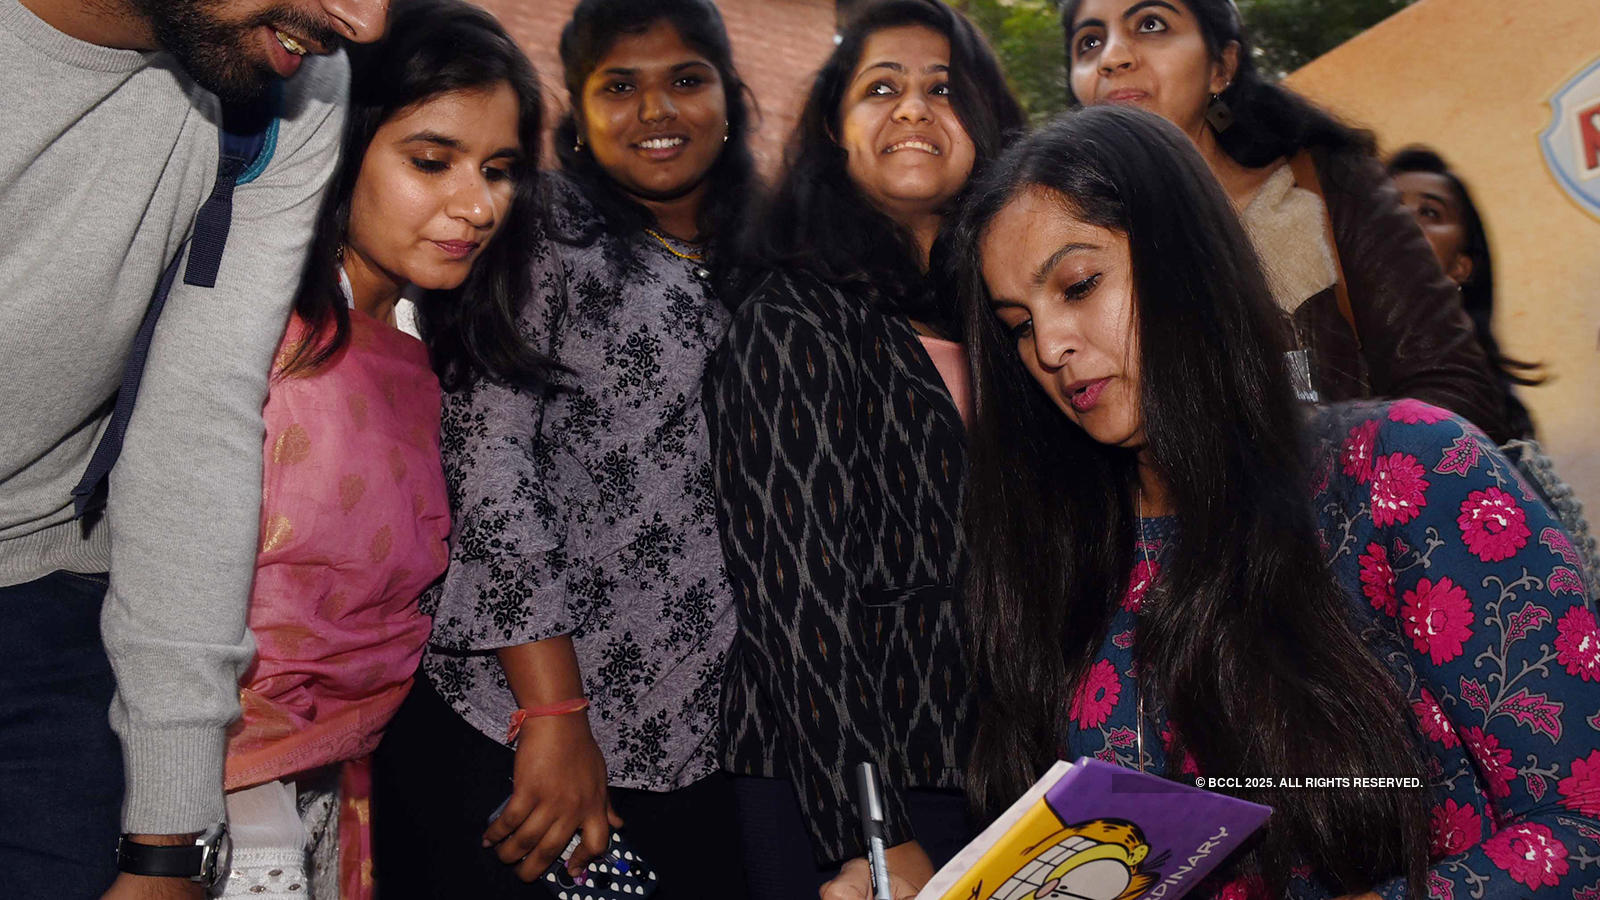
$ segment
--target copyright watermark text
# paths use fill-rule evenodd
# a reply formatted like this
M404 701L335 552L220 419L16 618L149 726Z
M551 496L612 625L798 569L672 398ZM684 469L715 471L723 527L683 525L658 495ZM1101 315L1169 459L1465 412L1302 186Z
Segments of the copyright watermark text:
M1196 787L1210 790L1221 789L1325 789L1334 788L1349 789L1422 788L1423 784L1421 779L1414 777L1348 776L1319 777L1313 776L1268 776L1248 777L1240 776L1216 777L1198 776L1193 780Z

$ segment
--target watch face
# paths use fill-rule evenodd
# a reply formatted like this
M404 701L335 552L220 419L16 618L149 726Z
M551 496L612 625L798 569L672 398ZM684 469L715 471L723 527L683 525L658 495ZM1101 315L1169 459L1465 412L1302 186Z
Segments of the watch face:
M231 867L232 840L224 822L205 833L196 843L204 847L200 873L193 879L204 885L208 890L215 887L226 875Z

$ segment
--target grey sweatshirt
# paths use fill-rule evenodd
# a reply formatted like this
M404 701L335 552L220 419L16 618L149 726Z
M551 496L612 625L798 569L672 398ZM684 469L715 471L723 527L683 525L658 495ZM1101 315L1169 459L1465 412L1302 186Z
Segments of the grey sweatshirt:
M56 570L112 573L101 626L119 687L109 715L123 745L127 780L122 827L136 833L195 831L223 818L224 727L237 715L237 679L252 654L245 614L259 530L263 404L272 354L281 335L324 187L336 161L349 70L344 56L309 60L288 86L269 168L235 193L232 227L215 289L175 286L160 321L120 461L112 473L108 514L86 537L71 516L71 489L82 474L103 428L136 329L162 268L190 231L195 212L213 184L218 154L218 101L186 78L170 55L108 49L63 36L14 0L0 0L0 307L0 585L21 584Z

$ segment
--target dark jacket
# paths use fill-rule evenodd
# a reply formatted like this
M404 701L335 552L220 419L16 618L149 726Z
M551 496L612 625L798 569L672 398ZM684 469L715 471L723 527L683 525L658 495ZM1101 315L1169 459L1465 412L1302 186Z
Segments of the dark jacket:
M883 777L889 845L912 839L903 796L907 786L959 788L973 719L956 598L962 547L958 517L966 469L965 430L940 375L906 318L875 311L869 299L800 274L765 275L735 317L706 393L724 555L740 625L730 654L722 704L729 767L737 772L792 779L797 789L820 864L863 854L849 771L860 761L874 761Z
M1301 347L1310 351L1313 381L1324 402L1380 397L1412 397L1455 412L1481 428L1498 444L1510 439L1503 393L1495 381L1454 283L1444 275L1431 249L1380 163L1372 155L1351 151L1329 153L1313 150L1358 331L1355 336L1339 310L1335 289L1328 288L1308 299L1294 314L1294 326Z

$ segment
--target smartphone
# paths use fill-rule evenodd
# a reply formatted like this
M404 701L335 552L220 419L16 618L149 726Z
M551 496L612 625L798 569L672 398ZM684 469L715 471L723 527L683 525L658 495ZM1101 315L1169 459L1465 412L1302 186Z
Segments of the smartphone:
M628 842L620 830L612 829L606 852L594 859L575 877L567 871L567 863L581 842L581 834L575 834L563 851L540 876L539 883L557 900L636 900L653 896L658 886L658 876ZM491 822L499 816L510 800L509 796L488 816Z

